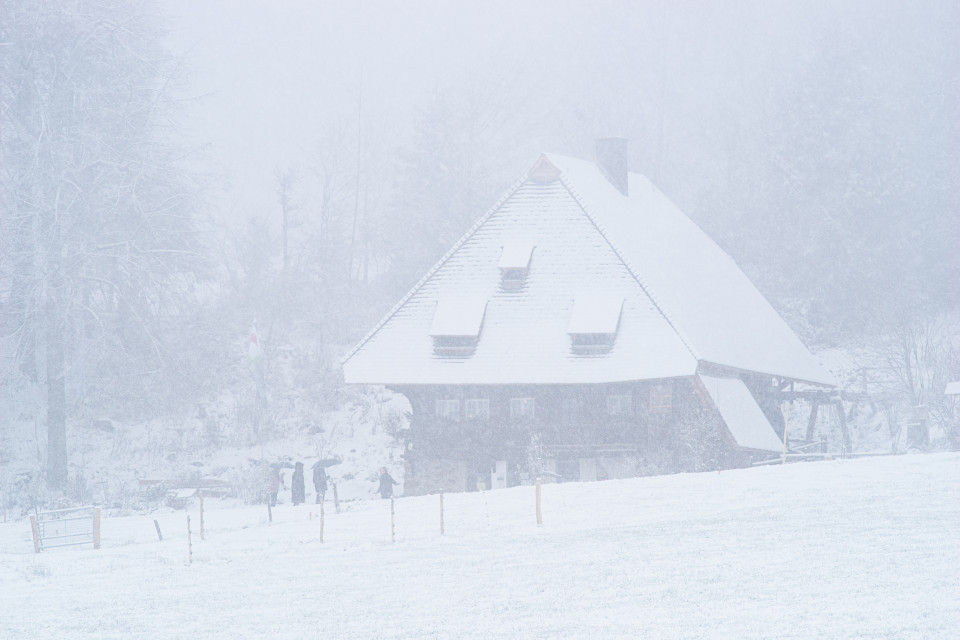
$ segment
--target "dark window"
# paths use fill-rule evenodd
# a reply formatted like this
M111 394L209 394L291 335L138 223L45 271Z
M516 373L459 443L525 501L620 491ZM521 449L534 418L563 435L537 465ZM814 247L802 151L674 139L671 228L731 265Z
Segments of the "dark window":
M466 354L471 352L476 348L478 340L476 336L434 336L434 347L436 352L441 355L447 355Z
M669 384L656 384L650 386L649 407L650 413L666 413L670 411L672 407L672 386Z
M437 399L435 405L436 416L443 419L459 421L460 417L460 408L458 399Z
M464 415L466 420L489 420L489 399L466 399L464 402Z
M527 273L527 269L522 269L516 268L514 269L506 269L502 270L502 279L501 284L503 289L510 290L515 290L521 288L525 281Z
M571 334L571 346L573 353L580 354L600 354L608 352L612 349L616 336L615 334Z
M628 416L633 414L632 401L632 396L628 394L612 395L607 396L607 414L611 416Z

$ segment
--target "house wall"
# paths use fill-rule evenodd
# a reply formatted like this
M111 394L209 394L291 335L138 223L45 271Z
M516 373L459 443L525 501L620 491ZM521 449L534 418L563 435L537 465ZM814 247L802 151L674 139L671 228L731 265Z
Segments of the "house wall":
M538 474L546 481L625 478L640 475L725 466L728 446L720 434L718 424L708 416L689 379L679 378L660 381L589 385L424 386L396 388L410 400L412 412L406 457L405 494L415 495L446 490L474 490L491 487L491 472L499 459L507 462L507 486L531 482ZM482 398L488 402L489 418L469 419L465 417L465 400ZM534 398L533 416L518 417L511 414L511 399ZM437 401L457 401L457 417L438 416Z

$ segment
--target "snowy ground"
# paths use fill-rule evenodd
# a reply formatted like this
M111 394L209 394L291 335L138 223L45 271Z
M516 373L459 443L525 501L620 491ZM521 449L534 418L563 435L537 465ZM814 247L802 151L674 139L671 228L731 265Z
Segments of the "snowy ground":
M829 461L723 472L543 486L543 527L536 527L533 487L444 497L446 535L439 535L439 496L396 500L396 544L390 541L389 501L370 500L347 503L339 515L328 505L322 544L316 505L278 507L269 525L265 508L206 503L206 541L198 540L198 509L192 507L194 563L188 566L184 512L103 519L103 549L73 548L33 554L28 520L0 524L0 638L606 638L948 638L960 628L960 453ZM157 541L152 518L159 519L165 540Z

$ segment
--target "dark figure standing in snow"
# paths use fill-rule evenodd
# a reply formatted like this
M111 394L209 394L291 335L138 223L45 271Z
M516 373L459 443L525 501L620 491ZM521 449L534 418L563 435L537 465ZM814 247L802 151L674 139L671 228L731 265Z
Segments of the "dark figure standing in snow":
M295 465L295 469L293 474L291 486L291 498L293 505L297 505L303 503L305 499L304 472L304 467L302 462L297 462Z
M275 507L277 504L277 497L280 485L280 477L278 469L271 466L268 481L269 502L271 507Z
M314 466L313 475L313 481L316 492L316 503L320 505L323 501L325 493L327 489L327 475L323 466L319 462Z
M377 490L383 499L391 498L393 494L393 486L398 484L387 471L385 467L381 467L379 471L379 486Z

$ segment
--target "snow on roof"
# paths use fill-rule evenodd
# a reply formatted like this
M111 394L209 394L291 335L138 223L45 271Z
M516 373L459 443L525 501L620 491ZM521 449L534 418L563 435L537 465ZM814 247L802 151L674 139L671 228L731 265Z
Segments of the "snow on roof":
M534 247L534 243L527 241L511 241L504 244L500 260L498 265L500 269L525 269L529 267L531 257Z
M728 429L739 446L748 449L770 451L782 451L782 443L745 384L738 378L718 378L700 375L702 381Z
M835 382L730 257L643 175L629 173L629 195L625 196L609 183L594 163L546 153L546 158L560 169L562 182L570 188L605 237L699 360L734 368L832 386Z
M630 174L628 197L611 185L593 163L545 153L534 166L540 173L513 186L359 344L344 361L344 376L348 383L409 384L514 384L593 383L652 379L695 375L699 361L824 385L835 383L730 258L642 175ZM573 296L580 292L622 301L616 345L601 353L576 353L571 349L569 333L574 312ZM462 320L476 336L482 319L484 332L470 356L454 360L436 355L431 337L438 331L465 331L438 309L438 301L459 296L484 300L486 310ZM501 287L501 263L522 261L525 249L517 239L529 239L530 252L536 244L537 268L528 274L523 289L507 291Z
M485 217L408 294L344 362L344 376L348 383L373 383L397 386L408 384L553 384L596 383L688 376L695 374L697 363L679 337L562 184L523 181ZM438 299L459 295L476 296L487 300L483 323L483 333L470 357L456 358L436 354L430 332ZM577 291L624 300L615 348L601 354L574 353L567 331ZM503 291L499 263L503 247L517 237L536 239L537 268L530 271L523 290Z
M471 296L451 296L442 298L438 301L429 332L430 336L478 337L482 323L487 301L485 297Z
M579 296L575 299L569 325L567 330L568 334L615 334L620 320L623 298L587 295L589 296Z
M956 395L960 394L960 381L955 381L947 384L944 394L948 395Z

